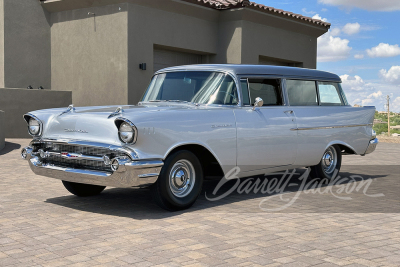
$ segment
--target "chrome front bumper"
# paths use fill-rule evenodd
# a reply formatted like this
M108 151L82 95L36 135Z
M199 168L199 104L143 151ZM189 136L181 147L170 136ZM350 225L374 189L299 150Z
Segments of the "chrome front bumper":
M31 169L35 174L43 176L71 182L104 186L118 187L123 188L134 187L138 187L150 185L156 182L164 163L162 160L128 160L122 161L116 171L102 171L68 168L42 163L39 153L33 153L31 147L22 148L22 158L28 161Z
M370 154L370 153L374 152L379 142L380 141L376 138L370 141L367 149L364 155Z

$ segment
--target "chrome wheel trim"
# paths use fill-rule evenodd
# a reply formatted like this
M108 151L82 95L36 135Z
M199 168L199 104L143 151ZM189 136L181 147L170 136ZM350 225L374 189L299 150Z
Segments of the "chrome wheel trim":
M193 189L195 182L195 170L191 162L187 160L183 159L176 162L171 169L169 176L169 186L171 191L173 195L179 198L182 198L190 194Z
M332 175L337 167L338 159L337 153L335 148L331 146L327 149L322 158L322 161L321 161L324 173L328 175Z

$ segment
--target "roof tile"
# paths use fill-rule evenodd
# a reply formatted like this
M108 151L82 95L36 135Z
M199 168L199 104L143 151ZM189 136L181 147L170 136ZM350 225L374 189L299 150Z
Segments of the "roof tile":
M272 13L291 18L297 19L320 26L330 29L331 24L327 22L298 14L271 7L246 0L181 0L184 1L194 3L202 5L221 10L226 9L230 9L244 7L248 7L253 9L260 10L267 13Z

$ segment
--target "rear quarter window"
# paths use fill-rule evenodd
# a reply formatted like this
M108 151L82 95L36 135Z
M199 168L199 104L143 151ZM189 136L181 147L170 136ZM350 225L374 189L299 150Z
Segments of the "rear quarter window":
M320 98L320 104L323 106L339 106L343 105L342 100L341 94L341 90L339 89L339 85L338 83L326 82L318 82L318 86Z

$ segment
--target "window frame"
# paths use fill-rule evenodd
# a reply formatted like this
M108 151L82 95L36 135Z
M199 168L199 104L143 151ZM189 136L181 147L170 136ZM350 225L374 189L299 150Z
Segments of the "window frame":
M249 96L250 104L250 105L245 105L243 101L241 103L243 108L244 107L254 107L251 104L251 96L249 83L249 79L258 79L279 80L280 91L279 93L282 101L282 105L268 105L262 106L263 108L268 107L275 107L288 106L287 97L285 91L285 79L284 77L276 76L262 76L256 75L258 76L243 76L239 77L240 89L240 93L242 94L243 93L242 82L244 80L246 80L247 86L247 92ZM241 96L242 101L244 99L242 95Z

